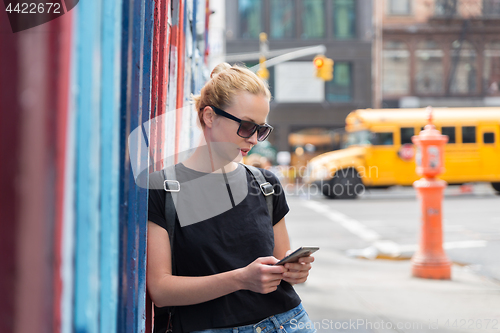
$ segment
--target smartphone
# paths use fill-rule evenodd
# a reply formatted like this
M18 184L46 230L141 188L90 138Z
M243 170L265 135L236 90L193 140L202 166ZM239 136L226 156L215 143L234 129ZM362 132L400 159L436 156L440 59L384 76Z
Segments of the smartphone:
M301 247L296 250L275 264L276 265L283 265L286 263L292 262L296 262L299 258L307 256L319 250L319 247Z

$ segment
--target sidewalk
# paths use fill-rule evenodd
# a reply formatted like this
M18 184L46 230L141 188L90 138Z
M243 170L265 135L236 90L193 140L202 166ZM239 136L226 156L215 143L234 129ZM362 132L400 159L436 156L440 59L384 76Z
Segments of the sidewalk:
M317 261L329 262L329 265L314 266L308 281L304 284L295 287L302 299L305 307L319 332L482 332L500 332L500 284L475 274L466 266L452 266L452 280L430 280L411 277L411 262L407 260L370 260L349 258L339 251L322 248L315 256ZM333 266L336 270L326 269Z

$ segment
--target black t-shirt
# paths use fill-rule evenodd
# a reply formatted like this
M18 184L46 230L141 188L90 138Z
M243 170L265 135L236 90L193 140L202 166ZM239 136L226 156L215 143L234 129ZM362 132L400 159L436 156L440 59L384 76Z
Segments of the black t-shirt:
M260 169L274 188L272 222L269 215L265 198L253 177L242 165L238 165L237 170L224 174L206 174L188 168L179 163L176 167L176 177L181 187L176 204L178 216L176 224L173 248L175 255L175 267L177 276L207 276L232 270L246 266L258 258L273 255L274 245L273 225L280 221L289 211L284 194L278 179L272 172ZM201 304L175 307L174 328L184 332L213 328L232 327L256 323L267 317L290 310L300 304L300 298L289 283L282 281L277 290L268 294L261 294L246 290L241 290ZM157 188L149 190L148 220L166 228L165 213L165 190ZM162 179L157 172L150 175L150 179Z

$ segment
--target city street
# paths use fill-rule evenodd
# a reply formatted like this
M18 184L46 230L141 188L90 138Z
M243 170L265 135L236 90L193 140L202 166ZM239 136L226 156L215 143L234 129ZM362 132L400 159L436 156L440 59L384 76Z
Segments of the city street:
M302 191L297 187L287 189L290 212L286 218L293 248L305 245L320 246L311 275L306 285L296 287L311 317L320 332L500 332L500 264L497 256L500 251L500 196L496 195L488 184L475 184L471 186L450 186L446 189L443 210L444 248L453 264L451 281L428 280L411 277L411 264L409 260L418 246L420 229L420 208L413 187L396 187L385 190L369 190L357 200L329 200L319 194Z

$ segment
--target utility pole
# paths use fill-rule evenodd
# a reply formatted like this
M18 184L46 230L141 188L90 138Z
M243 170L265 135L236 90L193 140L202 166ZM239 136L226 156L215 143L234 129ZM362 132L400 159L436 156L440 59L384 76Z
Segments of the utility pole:
M259 63L259 68L256 73L259 77L265 80L269 80L269 72L266 66L266 60L267 54L269 50L267 36L267 34L263 32L262 31L259 35L260 44L259 45L260 47L259 52L260 50Z
M383 18L383 4L379 1L373 1L373 20L374 34L372 48L372 55L373 53L372 62L372 80L373 92L372 90L373 98L373 108L382 108L382 65L383 57L382 59L383 39L383 26L382 22Z

